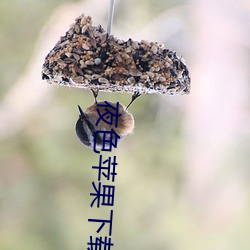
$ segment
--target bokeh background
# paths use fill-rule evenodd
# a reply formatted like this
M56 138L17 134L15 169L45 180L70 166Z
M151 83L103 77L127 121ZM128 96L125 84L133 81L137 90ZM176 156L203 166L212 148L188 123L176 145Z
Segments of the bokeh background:
M130 109L136 119L136 128L134 134L126 138L117 149L102 155L106 157L117 155L117 172L112 241L116 244L112 249L203 250L250 250L250 244L250 78L250 0L126 0L117 0L112 34L123 39L128 39L157 41L183 55L190 70L192 81L192 90L189 96L172 96L148 95L139 98ZM64 34L76 17L82 13L91 15L96 25L101 24L106 27L109 0L89 0L81 1L59 0L0 0L0 7L0 250L86 250L90 235L96 236L98 224L86 222L91 218L108 219L110 207L90 208L92 187L92 181L97 181L96 172L91 167L98 164L99 156L81 145L75 135L74 128L78 115L77 104L86 107L94 103L90 91L49 85L41 80L41 69L44 58L60 36ZM115 94L101 93L99 99L127 104L132 96L125 94ZM106 225L101 232L101 236L108 235Z

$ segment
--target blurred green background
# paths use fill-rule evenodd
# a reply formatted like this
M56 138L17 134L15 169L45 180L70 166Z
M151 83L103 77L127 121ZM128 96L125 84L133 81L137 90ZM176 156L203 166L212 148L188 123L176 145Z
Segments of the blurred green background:
M149 95L140 97L129 110L135 117L136 125L135 132L124 140L118 148L109 153L103 153L104 157L117 156L117 172L112 241L115 249L200 250L221 250L250 250L250 181L250 100L249 96L250 28L250 1L196 0L143 0L116 0L113 34L123 39L145 39L164 43L167 48L175 50L185 58L192 77L192 90L189 96L171 96ZM49 85L41 80L41 68L45 56L78 15L84 13L92 16L94 23L106 26L109 1L87 0L83 1L55 0L22 0L14 1L1 0L0 5L0 202L0 250L73 250L86 249L91 235L95 237L98 224L87 222L90 218L109 219L110 207L91 208L92 181L97 181L97 172L91 168L99 163L99 155L81 145L75 134L74 127L78 117L77 104L86 107L94 103L90 91ZM100 93L99 99L128 104L131 95ZM106 225L100 234L105 237L108 233Z

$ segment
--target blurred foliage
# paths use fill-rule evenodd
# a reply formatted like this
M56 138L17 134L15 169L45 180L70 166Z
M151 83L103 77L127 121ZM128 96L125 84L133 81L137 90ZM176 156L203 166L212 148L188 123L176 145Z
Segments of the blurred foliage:
M81 146L75 135L74 126L78 115L77 104L87 108L93 101L92 95L87 91L49 86L54 93L33 116L24 128L12 137L0 140L0 250L7 250L72 250L85 249L90 235L97 230L97 225L86 222L90 218L108 218L110 208L90 208L92 187L91 182L97 180L96 173L91 167L98 164L99 156L90 150ZM195 217L183 198L181 193L184 171L184 140L182 129L183 112L179 107L184 106L184 97L161 97L154 95L140 97L130 109L135 118L136 124L135 133L124 140L119 147L110 154L106 153L104 157L116 155L118 164L117 170L113 233L114 249L125 250L129 249L182 250L234 249L249 250L250 215L242 216L241 220L233 220L228 226L207 232L199 227L199 216ZM0 0L0 55L0 92L2 98L24 70L33 51L39 33L55 8L68 0L22 0L16 1ZM134 22L126 16L133 5L133 10L140 18L140 11L146 13L140 22L150 19L167 9L186 1L143 1L126 0L119 3L116 13L117 26L122 28ZM130 99L129 95L101 93L99 99L128 103Z
M2 97L7 88L13 83L22 72L24 70L32 52L42 27L53 11L55 7L65 2L73 2L75 1L63 0L45 0L41 1L37 0L14 0L10 1L6 0L1 0L0 5L0 47L0 53L1 57L0 64L0 83L1 81L0 90L0 97Z

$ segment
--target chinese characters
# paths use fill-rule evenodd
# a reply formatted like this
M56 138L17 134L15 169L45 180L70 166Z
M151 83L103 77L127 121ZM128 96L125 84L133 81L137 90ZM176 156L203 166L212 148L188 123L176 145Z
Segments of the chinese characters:
M93 197L93 199L90 205L90 207L96 206L98 208L101 206L105 206L114 207L115 189L114 183L116 174L116 167L118 164L116 161L116 156L110 157L104 160L101 154L101 151L106 151L111 152L113 148L116 148L120 137L112 127L110 131L104 130L96 130L94 133L94 138L93 149L95 153L99 154L99 162L98 166L92 166L92 169L97 170L97 178L98 182L92 181L93 192L89 195ZM99 249L110 250L112 245L114 245L111 241L112 232L113 214L113 209L110 210L110 217L107 219L88 219L88 222L92 222L99 223L100 225L95 233L99 233L105 225L109 227L109 235L104 237L97 237L93 240L93 236L90 236L90 240L87 244L88 246L87 250L95 250ZM123 115L119 111L119 105L118 101L115 107L106 101L100 104L97 103L97 113L99 117L96 122L95 127L102 121L115 128L117 128L118 124L118 119ZM110 182L110 185L105 185L101 183L102 179L105 179ZM102 108L102 112L100 112L99 107Z

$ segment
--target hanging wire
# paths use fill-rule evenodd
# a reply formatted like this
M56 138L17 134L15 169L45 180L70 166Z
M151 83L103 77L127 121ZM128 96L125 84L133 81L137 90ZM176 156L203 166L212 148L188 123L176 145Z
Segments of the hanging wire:
M115 0L110 0L110 5L109 7L108 18L107 33L110 34L111 34L112 25L113 21L114 11L115 4Z

